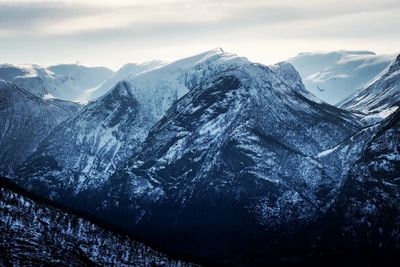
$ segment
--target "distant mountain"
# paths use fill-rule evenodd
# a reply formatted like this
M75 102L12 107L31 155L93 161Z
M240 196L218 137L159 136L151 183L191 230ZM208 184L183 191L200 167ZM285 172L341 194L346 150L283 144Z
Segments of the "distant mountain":
M139 73L163 66L168 63L163 61L158 60L154 60L138 64L134 63L128 63L123 66L108 79L98 86L86 91L81 97L82 101L93 100L103 95L112 88L120 81L127 80L129 76L139 74Z
M98 86L108 79L112 77L115 73L111 70L103 67L88 67L80 65L74 64L62 64L48 67L48 71L49 70L57 75L55 83L50 90L50 93L55 97L60 99L69 100L80 100L85 93L87 91Z
M193 266L187 263L170 259L164 254L156 251L147 246L128 237L103 228L90 221L81 218L60 206L36 196L1 178L0 183L0 229L1 233L0 242L0 265L5 266L127 266Z
M41 67L37 65L31 65L27 64L21 65L2 64L0 67L0 79L6 80L11 82L39 97L50 98L55 98L72 101L80 99L82 94L91 88L99 85L114 74L111 70L101 67L89 67L73 64L65 64L52 66L48 68Z
M369 115L367 119L373 119L378 120L389 115L397 109L400 105L400 55L398 55L395 61L379 76L364 88L362 88L340 103L340 107L343 108L363 113Z
M352 94L359 89L363 87L388 67L395 59L396 55L376 55L375 53L367 51L336 51L334 52L314 52L302 53L288 60L296 69L300 74L307 90L322 100L330 104L336 104Z
M50 88L49 81L53 79L52 73L45 69L39 66L35 65L27 65L29 64L22 65L0 64L0 79L8 81L13 83L20 87L24 88L31 93L39 97L42 97L48 94Z
M54 127L77 112L79 106L73 103L59 100L45 100L9 82L0 80L0 174L4 175L12 173L15 166L23 162L37 147L42 140L50 134Z

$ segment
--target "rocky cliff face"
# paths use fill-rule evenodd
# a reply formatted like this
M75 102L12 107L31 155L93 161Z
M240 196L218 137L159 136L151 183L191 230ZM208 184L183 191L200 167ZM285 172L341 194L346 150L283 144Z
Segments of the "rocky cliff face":
M351 169L345 182L338 196L335 206L335 210L343 220L343 228L345 232L354 237L354 242L364 245L374 251L382 253L388 252L392 252L399 249L400 234L399 230L400 212L400 153L400 111L397 111L380 125L375 132L366 142L355 164Z

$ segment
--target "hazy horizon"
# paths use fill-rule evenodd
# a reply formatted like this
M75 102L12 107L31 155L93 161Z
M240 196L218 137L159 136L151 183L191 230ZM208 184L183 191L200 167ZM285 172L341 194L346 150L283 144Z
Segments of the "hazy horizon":
M400 42L400 22L397 18L400 13L400 2L392 0L376 1L369 0L325 1L308 0L301 3L289 0L281 1L219 1L203 0L177 1L171 0L141 1L67 1L30 1L20 0L14 1L0 0L0 63L22 64L31 63L47 66L57 64L78 62L87 66L104 66L116 70L126 63L147 61L155 59L172 60L189 56L221 46L226 51L244 56L255 62L270 64L293 57L299 53L313 51L364 50L372 51L378 54L390 54L399 52Z

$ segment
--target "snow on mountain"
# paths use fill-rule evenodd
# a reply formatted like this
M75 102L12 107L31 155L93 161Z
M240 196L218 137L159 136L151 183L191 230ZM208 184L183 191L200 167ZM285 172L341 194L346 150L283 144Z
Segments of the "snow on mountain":
M216 49L193 57L178 61L162 67L133 76L129 80L120 82L104 96L88 104L73 118L58 126L29 159L19 171L34 179L40 179L45 185L42 190L47 190L62 183L65 190L68 189L77 194L81 191L89 188L93 190L102 186L119 165L135 154L147 135L150 129L171 105L192 86L209 76L225 70L246 60Z
M316 97L309 91L306 89L304 85L300 75L294 67L293 65L287 62L279 62L278 64L268 66L281 78L282 81L286 83L290 86L295 88L298 92L307 98L317 103L322 104L322 101Z
M326 234L320 239L348 254L356 255L360 262L368 262L371 266L380 265L395 266L399 260L399 249L400 235L399 230L400 210L400 120L400 110L398 110L380 123L372 127L368 134L363 134L362 138L351 139L346 146L355 147L359 150L356 159L346 175L334 204L327 213L325 219L322 223L327 223L331 226L325 230Z
M139 152L131 157L124 169L119 169L95 195L88 189L77 196L73 203L86 203L84 208L97 214L111 223L115 223L176 253L183 253L199 257L208 257L218 262L235 262L248 257L255 249L255 245L247 246L265 234L286 224L297 225L308 222L318 216L334 196L338 181L326 175L322 166L314 157L321 151L331 147L343 140L359 129L356 119L351 114L323 103L315 103L298 92L297 86L290 86L275 72L266 66L248 63L224 70L201 82L173 105L166 114L151 130ZM25 175L24 186L40 192L44 186L40 178L32 179L28 170L20 174ZM266 243L255 250L268 250L270 243ZM229 253L236 247L241 249L237 254ZM58 200L63 201L63 197L60 193Z
M379 119L385 118L396 110L400 105L400 55L398 55L395 61L379 76L364 88L362 88L339 104L341 108L343 108L363 113L368 115L365 119L369 120L374 119L374 121L379 121Z
M82 99L82 95L86 95L86 91L98 86L113 76L114 72L112 70L102 67L88 67L75 64L62 64L48 67L48 70L56 74L56 78L54 82L49 90L52 95L57 98L66 100L75 101Z
M35 95L42 97L49 93L49 84L46 82L53 79L52 73L45 69L36 65L30 65L26 64L22 65L0 64L0 79L8 81L13 83L21 87Z
M144 103L140 103L132 93L130 86L127 82L119 82L112 90L96 101L88 104L75 116L61 124L42 142L40 146L29 159L27 163L28 167L22 171L43 181L48 181L48 185L42 189L51 190L51 184L58 185L62 184L65 189L69 188L76 192L86 188L94 190L102 185L115 170L119 164L135 153L137 148L145 138L151 126L155 124L156 120Z
M5 266L178 266L182 267L193 265L184 262L171 259L164 254L154 250L149 247L126 236L101 227L92 222L78 216L47 200L46 201L19 188L11 183L1 179L0 184L0 265Z
M162 67L132 76L128 79L134 94L141 102L147 103L153 113L157 118L161 118L173 103L185 94L192 88L207 78L240 65L250 63L247 59L230 53L224 52L220 47L215 49L190 57L173 62Z
M394 110L396 98L390 93L383 95L384 109L378 109L382 116L391 107L394 113L381 122L366 128L352 112L329 105L306 90L296 69L286 61L267 67L218 49L213 50L131 75L126 80L119 82L106 94L88 104L73 117L59 124L28 159L18 167L14 181L34 192L94 215L150 241L172 253L208 259L214 264L257 265L301 261L303 256L347 255L352 258L352 252L360 250L362 260L368 259L368 253L362 252L363 243L354 243L356 247L341 250L341 237L350 244L354 232L359 240L371 234L373 242L392 249L399 238L396 225L386 214L398 214L398 192L397 183L399 170L398 111ZM308 67L312 72L321 67L337 74L353 66L354 70L346 79L355 79L351 86L367 80L365 72L372 74L388 62L388 58L361 51L324 54ZM397 88L397 66L395 62L369 85L377 84L374 88ZM325 239L333 242L321 245Z
M39 97L52 98L57 98L70 101L80 99L82 94L84 94L86 90L99 85L107 79L114 73L110 70L102 67L87 67L74 64L65 64L52 66L48 68L41 67L37 65L21 64L23 65L0 64L0 79L6 80L11 82Z
M363 87L388 67L395 59L396 55L376 55L375 53L367 51L337 51L335 52L315 52L302 53L288 60L296 69L300 74L307 90L324 101L331 104L336 104L352 94L357 90Z
M39 144L51 131L54 127L74 114L80 107L76 104L59 100L44 100L21 88L9 82L0 79L0 169L1 174L12 173L12 169L23 161L36 149Z
M83 101L93 100L103 95L112 88L120 81L128 79L130 75L135 75L139 73L160 67L167 64L167 62L158 60L153 60L139 64L135 63L128 63L123 66L108 79L101 84L97 86L85 91L80 97L82 102Z

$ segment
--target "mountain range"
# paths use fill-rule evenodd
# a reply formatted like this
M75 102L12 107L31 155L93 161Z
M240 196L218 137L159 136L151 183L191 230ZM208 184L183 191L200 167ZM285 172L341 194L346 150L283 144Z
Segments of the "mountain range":
M191 259L199 263L247 266L270 264L324 263L328 260L337 264L382 261L389 265L398 260L400 234L398 230L400 185L399 126L400 56L380 56L364 51L341 51L329 53L306 53L271 66L253 63L247 59L217 48L197 55L172 62L154 61L139 65L129 64L114 73L103 68L92 68L88 75L75 65L64 65L46 68L33 67L35 75L0 69L1 84L0 125L2 131L0 159L0 173L32 193L67 208L80 211L149 243L168 254ZM41 78L41 85L54 84L70 74L79 86L52 87L17 81ZM7 197L19 198L13 193L7 192ZM11 251L7 257L18 255ZM79 104L65 100L77 100Z

